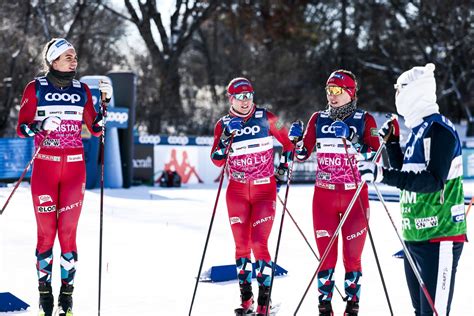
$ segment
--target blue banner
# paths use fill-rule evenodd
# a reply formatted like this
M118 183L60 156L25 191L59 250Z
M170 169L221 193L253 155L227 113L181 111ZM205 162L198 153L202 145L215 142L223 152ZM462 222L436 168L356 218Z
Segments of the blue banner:
M137 134L134 138L134 143L137 144L162 145L180 145L185 146L189 145L200 146L212 146L213 142L213 137L207 136L179 136L157 135L143 135L139 136Z
M129 112L128 108L111 107L107 109L106 127L109 128L114 128L124 129L128 127Z
M109 128L115 127L117 128L124 129L128 127L129 108L115 107L112 101L107 108L107 114L106 127ZM91 96L92 94L92 99L96 111L99 111L100 105L100 92L98 87L90 86Z
M32 157L33 156L34 148L33 138L19 139L21 138L4 138L0 140L0 179L18 179ZM25 177L25 178L29 178L31 174L31 167L30 169Z

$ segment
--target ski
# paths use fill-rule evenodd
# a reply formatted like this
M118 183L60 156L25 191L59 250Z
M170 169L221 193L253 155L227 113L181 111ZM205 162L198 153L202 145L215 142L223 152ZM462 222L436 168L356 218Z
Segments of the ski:
M244 310L246 309L239 307L241 308L238 308L234 309L235 316L255 315L255 313L252 309Z
M251 309L246 311L242 308L238 308L234 310L235 316L243 316L247 315L248 316L261 316L261 314L257 314L257 312ZM273 316L277 314L280 308L281 303L278 303L271 306L270 311L268 314L268 316Z

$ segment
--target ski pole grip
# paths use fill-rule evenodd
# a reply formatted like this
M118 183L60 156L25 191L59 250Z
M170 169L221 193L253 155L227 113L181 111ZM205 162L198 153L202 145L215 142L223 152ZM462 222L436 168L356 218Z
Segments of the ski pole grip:
M105 92L101 92L101 102L104 103L106 102L106 94ZM99 83L101 83L104 81L100 80Z

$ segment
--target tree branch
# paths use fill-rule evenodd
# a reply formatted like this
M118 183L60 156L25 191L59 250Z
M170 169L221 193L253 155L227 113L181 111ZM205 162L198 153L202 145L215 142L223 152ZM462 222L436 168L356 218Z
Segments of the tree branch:
M157 28L160 35L160 38L163 49L164 54L169 56L171 52L170 51L170 44L169 39L165 29L162 22L161 15L157 10L156 4L154 0L148 0L147 3L148 10L150 13L150 15L154 22ZM172 43L171 43L172 46L174 44Z
M135 20L131 17L129 17L111 8L105 4L101 4L102 7L106 10L119 17L120 18L130 22L135 23ZM136 17L137 19L138 21L138 17Z

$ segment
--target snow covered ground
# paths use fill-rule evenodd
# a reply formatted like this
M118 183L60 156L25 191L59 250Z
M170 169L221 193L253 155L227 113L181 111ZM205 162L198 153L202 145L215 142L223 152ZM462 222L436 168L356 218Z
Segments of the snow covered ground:
M130 189L106 189L105 194L102 290L102 315L187 315L216 195L217 185L191 185L186 187L173 189L134 187ZM0 292L11 292L31 305L28 311L14 314L35 315L37 298L35 259L36 228L28 185L21 185L0 220ZM87 191L78 230L79 259L75 283L74 310L76 316L97 315L99 234L99 190ZM279 315L292 315L317 266L317 261L290 219L286 215L278 260L278 264L289 271L286 276L276 278L273 293L273 301L282 303ZM403 261L391 256L402 248L381 202L371 201L371 229L395 315L413 315L403 270ZM232 315L240 300L237 282L199 283L192 315ZM215 265L234 264L234 246L225 208L225 190L223 190L218 206L203 271ZM362 260L364 265L360 315L390 315L370 244L368 238ZM474 315L474 295L472 291L474 251L471 245L467 243L460 261L451 316ZM287 207L316 250L312 230L311 207L312 185L291 185ZM317 293L314 283L297 315L317 315ZM276 219L270 241L271 253L274 254L280 223L282 205L278 204ZM59 285L59 247L55 247L53 284L56 298ZM345 304L336 293L333 304L337 316L342 314ZM343 268L340 261L336 270L336 284L343 291ZM387 203L392 217L399 224L398 203ZM0 200L2 205L12 188L0 188ZM466 190L470 195L474 190L474 183L466 183ZM284 196L285 186L279 195Z

